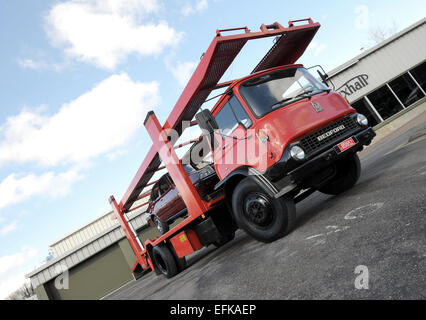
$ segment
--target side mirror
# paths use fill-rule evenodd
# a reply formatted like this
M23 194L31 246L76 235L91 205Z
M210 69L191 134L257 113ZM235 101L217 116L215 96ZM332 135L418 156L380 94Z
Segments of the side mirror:
M321 73L320 69L319 71L318 69L317 72L322 80L323 83L327 85L327 80L328 76L327 78L326 74Z
M208 132L209 136L209 141L211 149L213 150L217 147L217 142L214 136L214 132L219 129L218 125L215 119L209 110L205 109L195 115L195 117L199 126L204 132Z
M316 69L317 72L322 81L326 86L330 87L328 83L330 83L333 88L333 90L335 90L335 86L334 84L326 73L321 65L316 65L310 67L306 69L309 70L313 68L317 67L323 71L321 72L320 70Z
M205 109L195 115L195 117L200 128L206 131L211 134L213 134L215 130L219 129L216 121L209 110Z

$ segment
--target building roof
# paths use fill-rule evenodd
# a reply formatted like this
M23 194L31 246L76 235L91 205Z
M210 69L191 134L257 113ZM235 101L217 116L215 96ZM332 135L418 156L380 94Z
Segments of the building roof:
M328 72L328 76L331 78L355 64L360 60L369 55L377 51L386 46L390 43L396 40L402 36L408 33L414 29L422 25L426 22L426 17L406 28L390 37L376 45L366 50L362 53L349 60L343 64L335 68Z
M109 211L89 222L59 239L48 245L53 253L54 257L57 257L62 255L83 243L93 238L114 226L117 226L118 224L117 220L111 219L113 212ZM132 219L144 212L147 206L144 206L127 214L127 219ZM147 201L148 195L146 197L142 198L135 202L134 207L142 204ZM148 188L143 191L145 192L149 192L151 188Z
M125 237L125 235L119 224L115 223L114 225L93 237L87 240L70 250L39 267L25 276L31 279L33 286L36 287L54 278L63 272L64 269L68 270L86 260L97 253L114 244ZM129 220L135 231L147 225L143 210L139 210L140 211Z

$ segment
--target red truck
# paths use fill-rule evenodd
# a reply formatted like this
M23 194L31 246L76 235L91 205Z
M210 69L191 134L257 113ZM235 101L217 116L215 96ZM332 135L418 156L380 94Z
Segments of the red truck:
M258 240L267 242L272 241L288 233L295 224L295 199L300 200L303 196L299 193L305 189L305 196L316 190L329 194L336 195L350 189L357 181L360 174L360 163L356 153L370 143L375 134L364 115L357 113L338 93L334 92L314 77L301 65L287 65L256 73L233 82L211 111L207 109L196 115L197 123L210 138L215 168L220 180L216 188L224 187L229 209L238 226ZM248 151L249 139L258 153ZM231 155L236 151L239 156L241 150L246 153L237 159Z
M287 28L276 22L270 25L261 25L260 32L251 32L247 27L222 30L217 30L216 35L165 123L161 126L153 111L148 113L144 123L153 143L123 198L119 204L111 195L110 202L136 256L137 261L132 271L135 275L149 269L170 278L184 269L186 256L212 243L221 244L232 239L238 226L259 241L268 242L276 240L292 230L296 219L295 204L316 190L335 195L346 191L356 183L360 174L360 163L356 153L371 142L375 134L364 115L359 114L339 95L326 85L327 76L320 73L321 82L300 65L295 63L305 50L321 25L309 19L290 21ZM157 182L149 182L156 171L165 167L187 209L185 219L156 239L148 239L142 245L129 224L125 214L144 205L134 206L135 202L145 196L144 188ZM202 198L184 166L184 159L179 159L174 151L175 141L169 137L173 133L182 134L185 121L202 129L204 135L187 143L191 145L189 160L192 166L209 154L219 181L215 186L219 196L207 199ZM219 84L220 79L248 40L275 36L274 44L249 76ZM212 109L198 110L212 91L227 88ZM223 35L224 32L242 30L241 34Z

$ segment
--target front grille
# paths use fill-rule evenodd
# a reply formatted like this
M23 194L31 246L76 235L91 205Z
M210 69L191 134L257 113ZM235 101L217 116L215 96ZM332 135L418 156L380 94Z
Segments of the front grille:
M331 125L327 126L316 132L301 139L300 141L300 145L308 155L309 155L327 145L331 142L339 137L351 132L358 128L359 128L357 124L353 118L349 117L346 117L336 122ZM332 130L344 125L344 129L334 133L329 136L325 137L319 142L318 137L327 133Z

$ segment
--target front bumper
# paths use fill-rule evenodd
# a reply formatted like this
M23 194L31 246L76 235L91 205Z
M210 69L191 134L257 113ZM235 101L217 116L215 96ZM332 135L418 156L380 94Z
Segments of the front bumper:
M337 144L311 159L305 162L299 166L295 169L289 172L287 175L290 176L292 181L296 183L300 182L311 176L316 172L320 171L328 166L332 163L346 156L350 153L355 153L362 150L365 145L369 145L376 134L371 127L370 127L361 131L356 134L345 137L340 141L343 141L348 138L352 137L355 141L355 145L346 150L341 152L337 146Z
M287 158L287 161L281 161L269 169L269 174L281 170L281 177L272 181L278 192L275 196L277 197L287 193L303 185L304 181L315 179L318 175L318 179L322 179L321 174L328 174L323 169L330 167L331 164L336 161L347 156L348 154L355 153L362 150L365 145L369 145L376 134L370 126L360 131L342 136L336 141L325 149L321 150L320 153L307 158L305 161L297 161ZM341 142L352 137L355 143L356 144L341 153L337 145Z

